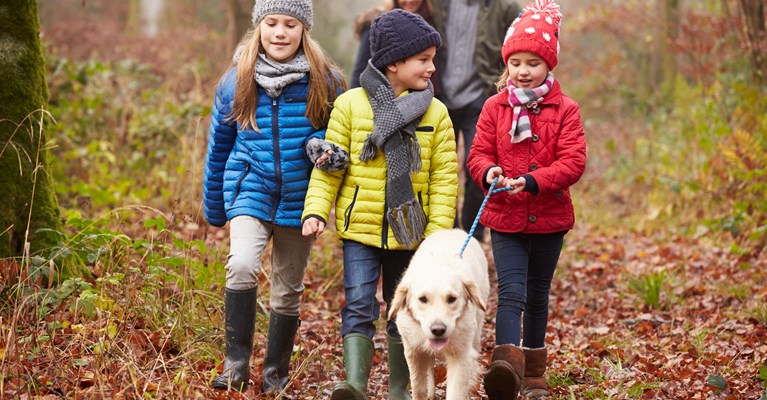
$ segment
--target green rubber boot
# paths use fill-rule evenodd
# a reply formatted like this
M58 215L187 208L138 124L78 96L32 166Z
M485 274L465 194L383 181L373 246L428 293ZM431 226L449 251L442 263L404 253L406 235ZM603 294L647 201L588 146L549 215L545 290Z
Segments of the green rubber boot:
M401 338L395 338L387 335L389 375L389 400L411 400L411 396L408 390L409 379L410 379L408 367L404 353L404 346Z
M367 396L367 385L371 369L374 346L372 340L366 336L361 334L353 333L344 337L343 341L344 355L344 364L346 375L346 381L341 382L336 385L332 393L331 400L366 400Z

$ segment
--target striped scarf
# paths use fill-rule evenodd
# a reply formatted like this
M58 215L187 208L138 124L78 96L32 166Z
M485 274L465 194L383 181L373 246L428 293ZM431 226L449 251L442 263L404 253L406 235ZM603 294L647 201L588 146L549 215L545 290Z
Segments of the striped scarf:
M509 94L509 102L513 107L512 127L509 132L512 143L519 143L532 136L531 127L528 111L529 108L537 109L539 104L554 84L554 75L549 71L547 78L541 86L533 89L519 89L514 86L510 78L507 82L507 87Z

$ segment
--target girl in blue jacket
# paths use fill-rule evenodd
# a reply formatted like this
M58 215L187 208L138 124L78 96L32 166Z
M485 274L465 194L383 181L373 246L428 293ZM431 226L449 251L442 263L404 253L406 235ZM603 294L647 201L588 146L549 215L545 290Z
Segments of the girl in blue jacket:
M233 66L220 80L212 109L209 142L203 181L203 199L206 219L213 226L223 226L230 220L230 250L226 267L225 311L226 327L226 356L223 373L212 381L213 388L245 390L250 376L249 360L252 351L255 322L258 277L261 267L261 254L272 239L270 316L265 359L263 363L263 392L280 393L286 386L294 339L299 323L300 298L304 290L303 279L313 240L301 234L301 216L312 166L327 170L343 167L349 156L323 141L332 102L345 88L346 84L338 69L309 34L312 24L312 0L257 0L252 13L254 28L244 37L233 58Z

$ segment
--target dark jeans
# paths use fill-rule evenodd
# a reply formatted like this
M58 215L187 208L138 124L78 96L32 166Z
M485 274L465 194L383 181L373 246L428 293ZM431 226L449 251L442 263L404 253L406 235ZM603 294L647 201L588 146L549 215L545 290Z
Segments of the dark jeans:
M375 323L380 317L380 306L376 296L376 292L379 279L383 274L383 297L387 307L387 313L393 299L396 288L414 253L412 250L387 250L362 244L356 241L344 240L343 245L345 298L346 302L341 311L342 319L342 336L346 336L351 333L360 333L372 338L376 330ZM396 338L400 337L394 320L388 320L386 330L387 334Z
M467 231L470 229L476 217L484 197L483 190L476 184L468 173L466 166L471 146L476 133L476 125L486 98L484 94L462 108L449 110L449 115L453 123L457 146L459 141L459 134L462 134L464 141L464 160L463 169L465 173L466 180L464 185L463 204L460 214L460 219L457 213L454 227L460 227ZM484 225L478 224L473 236L481 242L484 236Z
M492 247L498 278L498 306L496 318L496 345L506 344L523 345L529 348L543 348L548 318L548 306L551 283L562 248L565 232L546 234L538 234L504 233L491 230ZM523 340L520 344L520 330L523 331ZM523 314L523 329L520 318Z

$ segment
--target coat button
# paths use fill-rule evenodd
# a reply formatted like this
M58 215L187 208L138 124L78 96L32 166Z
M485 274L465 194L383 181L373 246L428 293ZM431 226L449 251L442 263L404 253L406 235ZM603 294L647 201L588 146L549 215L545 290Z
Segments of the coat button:
M554 194L559 197L561 197L563 195L563 191L561 190L558 191Z
M538 168L537 164L531 164L529 169L530 171L534 171L538 169Z
M539 136L537 135L533 135L531 138L532 142L538 142L539 140Z
M529 217L529 221L533 223L536 222L537 219L535 215L530 215Z

